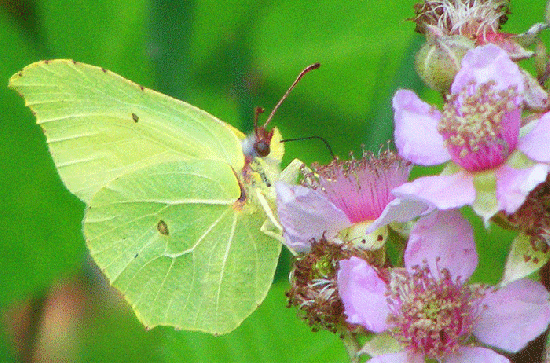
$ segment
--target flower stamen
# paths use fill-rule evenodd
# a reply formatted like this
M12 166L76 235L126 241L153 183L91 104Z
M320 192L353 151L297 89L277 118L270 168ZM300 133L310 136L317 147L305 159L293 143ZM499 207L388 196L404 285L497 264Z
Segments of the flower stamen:
M453 280L448 270L444 269L439 270L436 277L427 265L422 267L418 266L413 267L413 272L408 272L403 269L392 271L388 300L390 311L388 322L393 336L400 341L407 350L435 359L441 359L455 353L462 344L470 337L481 308L480 299L484 294L485 288L475 285L464 285L460 277Z
M441 120L438 126L438 132L444 136L447 145L455 162L470 171L479 171L495 167L503 163L515 149L517 142L517 135L515 131L519 131L519 124L515 127L515 113L519 112L518 105L518 92L514 86L503 90L495 90L496 82L491 81L477 86L472 82L458 93L448 96L443 111Z

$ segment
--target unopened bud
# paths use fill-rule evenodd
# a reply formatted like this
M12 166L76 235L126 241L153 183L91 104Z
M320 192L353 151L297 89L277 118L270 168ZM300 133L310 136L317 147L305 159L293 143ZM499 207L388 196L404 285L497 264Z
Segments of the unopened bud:
M448 92L456 74L460 68L462 59L467 52L475 46L473 41L463 36L441 36L437 37L432 37L424 44L416 55L415 64L417 72L424 82L430 87L442 93L448 93Z

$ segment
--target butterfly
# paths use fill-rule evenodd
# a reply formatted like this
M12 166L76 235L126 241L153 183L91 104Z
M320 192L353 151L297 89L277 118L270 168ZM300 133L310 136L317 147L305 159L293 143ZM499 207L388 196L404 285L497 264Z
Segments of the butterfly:
M83 231L90 254L112 284L120 290L145 326L167 325L180 329L222 334L232 331L263 301L271 285L280 249L280 227L274 215L274 193L271 184L281 176L279 166L284 150L279 131L275 127L268 131L266 127L274 112L302 76L319 64L306 68L279 102L263 126L256 126L253 133L247 136L235 128L196 107L136 84L106 69L72 61L60 59L33 63L11 77L8 85L20 93L46 135L49 150L65 187L86 204Z

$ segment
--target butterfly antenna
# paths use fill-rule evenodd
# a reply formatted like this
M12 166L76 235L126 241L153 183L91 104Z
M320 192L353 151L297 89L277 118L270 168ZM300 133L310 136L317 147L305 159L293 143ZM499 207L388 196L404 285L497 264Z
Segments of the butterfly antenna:
M318 136L314 135L315 136L311 136L298 138L284 139L280 141L281 143L288 142L305 140L314 139L318 139L322 141L325 145L329 152L333 160L334 159L336 158L330 145L323 137Z
M293 83L290 87L282 97L273 109L267 119L263 127L265 128L271 120L274 115L276 111L292 90L297 84L303 76L312 70L317 69L320 67L320 63L315 63L307 67L301 72Z
M254 125L254 129L257 137L259 136L258 133L259 128L258 127L258 119L260 114L264 113L264 108L258 106L258 107L255 108Z

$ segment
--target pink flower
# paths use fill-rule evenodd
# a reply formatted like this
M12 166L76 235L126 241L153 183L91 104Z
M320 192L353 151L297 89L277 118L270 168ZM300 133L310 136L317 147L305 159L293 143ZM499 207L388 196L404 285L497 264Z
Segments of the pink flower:
M361 259L356 257L341 261L337 277L338 288L349 323L360 325L376 333L387 331L401 344L403 351L396 353L378 355L369 361L373 363L390 362L423 362L426 357L448 363L471 362L509 362L506 358L490 349L471 345L470 339L472 335L480 342L510 352L517 352L546 329L550 321L550 307L548 291L539 283L526 279L517 280L502 288L494 290L484 286L465 284L477 266L477 255L471 227L458 211L438 211L420 219L412 229L405 255L405 268L394 268L390 272L374 268Z
M427 207L424 203L398 200L390 193L392 189L403 184L407 180L411 166L392 152L387 151L378 156L365 154L360 160L342 161L336 160L325 166L314 166L314 171L306 176L303 186L290 185L280 182L276 184L278 213L279 219L283 227L286 245L295 252L308 252L312 241L324 237L330 240L336 238L341 231L354 225L361 224L366 227L361 230L361 234L369 234L393 221L402 222L408 221L426 211Z
M401 156L415 164L434 165L448 162L447 167L440 176L421 177L394 190L395 196L422 200L440 209L452 209L471 204L475 211L487 221L501 209L510 214L520 207L531 190L544 180L550 169L550 113L545 115L521 128L524 90L524 78L517 65L510 60L506 52L494 45L490 44L469 51L463 59L461 70L457 73L442 113L421 100L412 91L398 90L393 99L395 118L395 133L396 145Z

